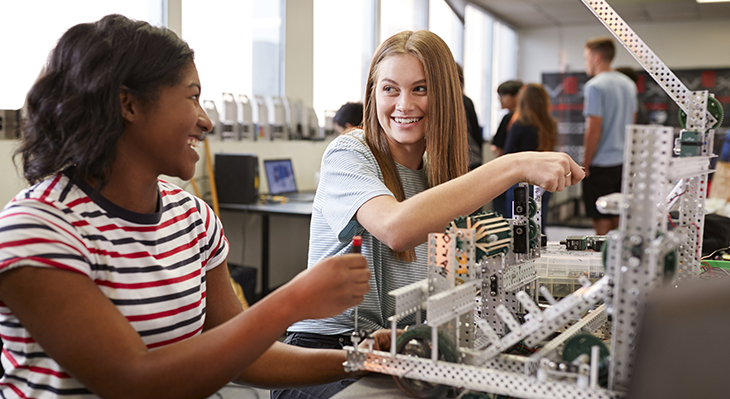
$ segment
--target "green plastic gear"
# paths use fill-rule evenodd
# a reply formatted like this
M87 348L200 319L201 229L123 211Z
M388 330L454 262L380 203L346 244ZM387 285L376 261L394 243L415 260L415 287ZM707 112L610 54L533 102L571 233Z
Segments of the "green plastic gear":
M678 266L678 256L677 251L670 251L664 258L664 279L668 281L673 279L677 272Z
M601 361L610 355L608 349L601 339L591 334L578 334L567 341L564 346L562 355L563 361L572 361L580 355L583 354L591 355L591 348L596 345L600 347L599 357Z
M536 222L535 222L531 219L529 219L529 229L530 243L530 247L531 249L536 247L539 246L540 233L541 233L539 228L538 227Z
M421 325L405 332L400 335L396 342L396 353L425 358L431 358L431 352L432 348L431 341L431 327L425 325ZM411 396L418 398L442 398L451 387L447 385L435 384L424 381L393 376L394 379L399 387ZM438 360L454 363L458 361L458 355L454 345L444 334L438 333Z
M607 268L607 255L609 244L609 242L606 242L601 248L601 255L604 273L606 272Z
M501 216L493 212L483 212L479 214L455 218L446 229L447 233L456 228L471 228L476 229L475 242L477 259L484 257L491 257L508 252L512 234L509 223Z
M455 225L460 228L467 228L465 227L461 227L467 225L467 219L468 217L462 216L455 218L446 228L444 232L449 233L451 228ZM457 249L461 250L465 249L463 247L464 240L457 236L456 241L456 245Z
M717 121L716 123L709 127L709 129L715 129L720 126L724 118L724 110L720 101L715 98L710 96L708 99L707 110ZM679 121L680 125L684 130L686 127L687 115L684 111L680 109L679 114Z
M537 204L535 200L531 197L529 197L528 202L528 214L530 219L534 217L537 213Z

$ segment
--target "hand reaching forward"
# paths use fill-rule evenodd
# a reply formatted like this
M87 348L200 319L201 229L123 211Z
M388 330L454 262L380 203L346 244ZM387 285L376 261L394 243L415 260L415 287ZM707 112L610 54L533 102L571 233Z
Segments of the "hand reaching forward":
M508 155L510 162L514 163L515 167L519 168L520 176L520 182L524 182L542 187L551 192L561 191L565 188L578 183L585 177L585 171L565 153L555 152L521 152Z
M371 334L371 338L374 340L373 349L380 351L389 351L391 344L396 344L391 342L391 329L381 329L377 330ZM365 340L359 344L357 348L364 350L369 348L368 340ZM396 332L396 338L405 331L399 328Z
M373 345L372 349L378 351L389 351L391 345L396 343L391 342L392 330L388 329L380 329L372 333L370 337L373 339ZM370 348L370 344L369 340L364 340L358 345L358 349L362 351L368 351ZM353 372L349 375L354 378L360 378L370 373L369 371L364 371L359 371ZM396 336L399 336L405 331L399 328L396 332Z
M358 254L348 254L340 256L327 258L307 270L300 273L286 285L291 295L290 299L297 305L299 319L314 319L328 317L339 314L345 310L358 304L363 300L363 296L369 291L370 272L365 258Z

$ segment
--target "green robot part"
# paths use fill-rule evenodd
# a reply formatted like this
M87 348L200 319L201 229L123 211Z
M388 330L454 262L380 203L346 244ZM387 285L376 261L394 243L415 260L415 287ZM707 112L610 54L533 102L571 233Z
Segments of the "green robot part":
M492 212L484 212L479 214L455 218L447 228L447 233L456 228L475 229L476 231L475 237L476 255L477 259L484 257L491 257L508 252L511 239L511 231L510 224L501 216Z
M715 129L720 126L724 118L724 111L721 103L714 97L709 96L708 99L707 110L717 121L711 126L709 126L709 129ZM684 129L686 128L687 114L683 110L679 110L679 120L680 126Z
M431 358L433 347L431 344L431 328L426 325L421 325L405 332L400 335L396 342L396 353L423 358ZM401 378L394 376L395 381L399 387L413 397L429 399L434 398L442 398L451 387L447 385L435 384L419 380L405 378ZM456 363L458 359L458 354L456 349L452 342L442 334L438 333L438 359L441 361Z

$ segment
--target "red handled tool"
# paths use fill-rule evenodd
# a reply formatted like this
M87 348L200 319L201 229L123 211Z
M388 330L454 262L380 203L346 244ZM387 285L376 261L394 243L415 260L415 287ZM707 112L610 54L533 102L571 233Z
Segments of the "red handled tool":
M352 253L361 253L362 237L360 236L354 236L352 240L353 247L352 248Z

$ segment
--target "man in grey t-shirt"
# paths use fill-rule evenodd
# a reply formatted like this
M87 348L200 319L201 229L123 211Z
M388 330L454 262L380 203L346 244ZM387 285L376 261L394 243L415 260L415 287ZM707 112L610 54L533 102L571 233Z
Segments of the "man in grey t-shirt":
M596 234L603 235L618 227L618 216L599 213L594 202L601 196L621 191L621 179L626 125L634 123L637 109L636 85L622 73L612 70L610 65L615 55L615 46L612 38L597 38L587 41L584 51L586 74L592 78L584 85L584 115L586 119L583 166L586 167L586 177L583 182L583 200L585 204L587 215L591 217Z

